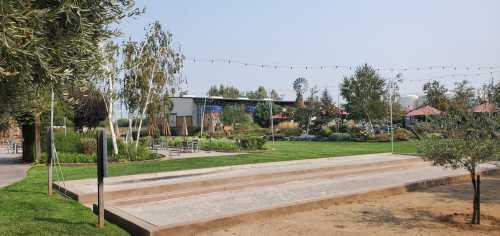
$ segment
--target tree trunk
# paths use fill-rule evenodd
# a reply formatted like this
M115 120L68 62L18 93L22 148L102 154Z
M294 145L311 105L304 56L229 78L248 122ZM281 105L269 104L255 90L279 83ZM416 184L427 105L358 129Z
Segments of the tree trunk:
M471 222L471 224L479 224L480 213L479 198L479 187L475 171L472 171L471 174L471 180L473 187L473 212Z
M370 131L373 136L374 134L374 130L373 126L372 121L368 113L366 113L367 118L370 126Z
M41 117L40 113L36 112L34 116L34 139L35 145L34 156L34 160L35 162L39 162L41 159Z
M129 144L132 140L131 141L132 137L132 121L131 114L129 114L128 123L128 128L126 136L126 143Z
M146 113L152 88L152 83L150 80L148 91L146 98L145 104L140 117L139 124L137 131L137 134L135 146L136 150L138 148L140 136L142 124L144 118Z
M35 132L35 128L33 123L29 123L31 124L22 124L21 129L23 140L23 144L22 146L23 150L22 157L23 161L28 162L34 162L35 158L34 152L35 146L35 138L34 140Z
M113 120L112 115L113 112L112 105L113 107L112 100L111 98L110 101L108 112L108 125L110 130L112 141L113 147L113 151L116 156L118 154L117 139L116 134L114 128Z

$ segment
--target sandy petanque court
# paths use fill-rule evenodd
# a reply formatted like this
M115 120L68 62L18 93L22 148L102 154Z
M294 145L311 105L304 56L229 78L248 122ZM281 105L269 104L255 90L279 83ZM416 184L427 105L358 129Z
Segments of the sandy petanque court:
M122 227L134 235L369 235L397 235L404 234L423 235L436 234L453 235L483 232L492 235L500 235L500 177L496 163L486 163L479 166L481 172L489 174L483 176L482 193L483 226L472 227L466 223L471 206L471 187L468 182L462 183L468 176L467 171L445 169L433 166L416 156L388 154L364 155L222 167L110 177L105 180L106 219ZM56 183L55 187L87 206L94 205L97 190L95 178ZM428 188L458 182L462 184Z
M470 182L435 187L383 198L333 206L325 209L320 209L240 224L229 227L221 228L206 232L198 235L385 235L500 235L500 173L489 176L484 176L482 185L481 208L482 217L480 226L474 226L469 224L472 202L472 191Z

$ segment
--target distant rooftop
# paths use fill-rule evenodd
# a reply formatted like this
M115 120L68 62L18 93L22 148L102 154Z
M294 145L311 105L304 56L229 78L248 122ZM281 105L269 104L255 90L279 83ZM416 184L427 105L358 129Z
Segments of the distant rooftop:
M252 99L245 97L230 98L219 96L204 96L206 97L199 96L189 95L186 95L182 96L175 96L170 98L179 98L192 99L198 102L205 101L205 99L210 102L210 100L214 101L214 100L223 102L225 101L229 102L231 101L233 102L237 101L254 103L261 102L267 102L272 101L275 103L285 105L291 105L295 104L295 100L273 100L269 98L259 99Z
M259 102L267 102L271 100L270 98L260 99L251 99L247 97L230 98L226 97L218 96L202 96L188 95L185 95L181 96L175 96L170 98L188 98L198 100L206 100L204 99L211 100L231 101L240 101ZM273 102L280 103L295 103L295 101L293 100L272 100Z

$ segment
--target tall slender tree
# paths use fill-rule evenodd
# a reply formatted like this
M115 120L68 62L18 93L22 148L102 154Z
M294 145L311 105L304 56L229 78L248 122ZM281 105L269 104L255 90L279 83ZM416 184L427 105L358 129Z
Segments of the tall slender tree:
M104 102L107 112L107 118L108 128L110 132L113 146L113 151L116 156L118 153L117 136L115 131L113 114L115 102L118 97L118 90L117 86L118 76L120 72L120 66L118 63L119 50L119 46L115 43L111 41L107 41L101 48L102 56L102 61L100 69L95 77L97 79L96 83L100 86L100 92L104 100Z
M153 94L163 94L167 91L168 87L174 83L178 79L178 75L183 65L184 56L179 52L173 48L172 34L163 30L161 24L157 21L149 25L150 27L146 34L145 38L141 45L140 65L136 73L141 74L142 84L147 84L147 86L140 86L139 89L141 99L140 108L141 109L140 114L135 146L138 147L143 120L147 114L147 110L152 98Z

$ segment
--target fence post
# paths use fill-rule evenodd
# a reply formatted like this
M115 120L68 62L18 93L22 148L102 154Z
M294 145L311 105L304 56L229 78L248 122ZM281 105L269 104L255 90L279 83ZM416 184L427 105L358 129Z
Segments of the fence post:
M54 152L53 145L53 140L52 136L53 136L51 128L47 128L47 156L48 176L48 194L49 196L53 194L53 169L52 171L53 165L52 166L53 159L53 154L54 156L53 150Z
M98 187L98 223L97 227L100 228L104 227L104 185L103 187L104 181L104 177L107 176L107 139L105 131L100 131L97 140L97 165Z

